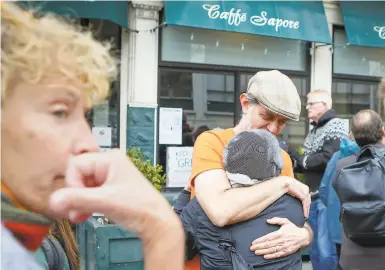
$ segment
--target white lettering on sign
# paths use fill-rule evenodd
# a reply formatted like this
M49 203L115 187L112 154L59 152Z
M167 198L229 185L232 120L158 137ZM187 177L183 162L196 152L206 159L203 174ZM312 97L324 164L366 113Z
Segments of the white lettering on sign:
M381 39L385 39L385 26L375 26L374 29L377 33L378 31L379 36Z
M275 28L275 32L276 30L278 32L280 27L292 29L298 29L300 25L299 21L295 21L278 18L267 18L267 13L266 11L262 11L260 16L256 15L251 17L250 20L251 23L257 26L265 26L266 24Z
M204 4L202 7L209 12L208 13L209 18L214 19L221 19L226 20L229 25L233 25L237 26L241 23L246 21L247 19L247 14L245 13L241 13L241 9L237 9L236 12L234 8L232 8L229 12L225 11L221 12L219 10L220 6L218 5L214 5Z
M222 20L226 20L229 25L233 25L238 26L242 23L247 21L247 13L243 13L240 8L236 10L232 7L230 11L220 11L220 5L215 5L205 4L201 6L208 12L208 17L214 20L218 19ZM262 11L260 15L261 16L255 15L250 18L250 22L254 25L259 26L269 26L273 27L277 33L281 27L285 28L294 29L299 29L300 25L299 21L296 21L278 18L267 18L267 11Z

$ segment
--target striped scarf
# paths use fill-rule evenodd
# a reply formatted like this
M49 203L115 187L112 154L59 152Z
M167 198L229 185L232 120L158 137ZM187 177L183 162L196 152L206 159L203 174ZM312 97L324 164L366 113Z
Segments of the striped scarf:
M40 248L41 245L44 238L48 233L51 225L53 221L39 214L28 211L19 204L16 201L12 195L12 192L5 186L1 184L2 191L1 194L1 219L4 226L11 231L16 238L24 247L30 251L35 251Z

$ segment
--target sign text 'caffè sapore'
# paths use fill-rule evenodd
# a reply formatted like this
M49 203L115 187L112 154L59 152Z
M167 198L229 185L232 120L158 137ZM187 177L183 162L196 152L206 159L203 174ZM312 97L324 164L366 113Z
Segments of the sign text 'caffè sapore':
M248 14L243 12L239 9L231 8L230 11L220 11L220 5L213 5L205 4L201 7L206 10L209 18L215 20L225 20L229 25L233 25L238 26L248 20ZM254 15L250 16L249 20L253 25L258 26L265 26L267 25L273 27L278 32L281 27L285 28L294 29L299 29L300 25L299 21L295 21L281 18L268 17L268 13L265 11L261 11L260 15Z

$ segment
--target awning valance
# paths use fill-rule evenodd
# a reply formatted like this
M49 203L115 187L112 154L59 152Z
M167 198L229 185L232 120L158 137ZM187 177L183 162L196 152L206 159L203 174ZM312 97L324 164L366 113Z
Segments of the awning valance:
M341 1L340 5L349 44L353 45L375 47L385 48L385 1L361 1L357 2L349 1Z
M328 26L322 1L308 1L304 2L300 1L207 1L165 1L165 9L166 23L169 25L175 25L244 33L261 35L324 43L331 43L331 37Z
M120 25L123 27L128 27L128 1L92 1L88 0L86 1L20 1L22 5L27 7L37 9L43 12L52 12L62 16L77 18L98 19L102 19L111 21Z

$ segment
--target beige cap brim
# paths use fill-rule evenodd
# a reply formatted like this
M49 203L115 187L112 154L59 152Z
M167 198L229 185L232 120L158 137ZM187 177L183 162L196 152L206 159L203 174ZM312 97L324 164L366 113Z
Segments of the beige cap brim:
M277 114L294 121L299 121L301 110L301 101L297 90L290 78L277 70L272 70L270 71L262 71L257 73L249 80L247 93L252 96L265 108Z

